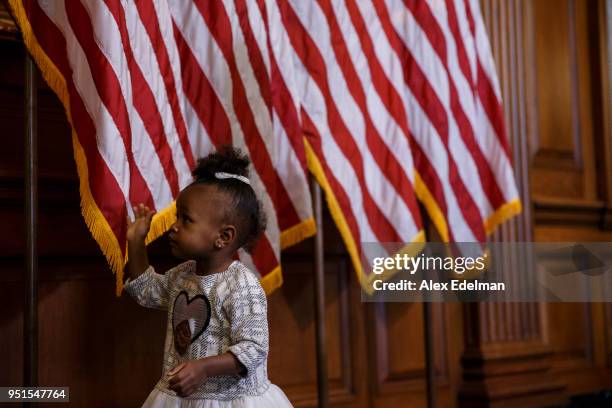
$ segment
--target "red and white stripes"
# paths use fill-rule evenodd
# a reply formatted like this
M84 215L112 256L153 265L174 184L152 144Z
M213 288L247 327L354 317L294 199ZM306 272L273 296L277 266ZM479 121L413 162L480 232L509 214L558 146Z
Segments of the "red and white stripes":
M331 187L329 194L335 194L355 243L374 241L410 241L419 238L420 218L413 197L415 192L425 206L445 241L484 242L487 234L500 222L520 209L501 113L501 103L493 61L476 1L450 0L373 0L369 1L329 0L306 1L294 0L277 0L283 15L283 24L293 47L306 135ZM355 245L354 261L363 255L359 245Z
M248 0L227 0L177 2L149 0L136 2L117 0L67 0L51 1L12 1L14 13L28 19L20 25L31 30L28 48L42 50L37 59L43 73L59 95L68 94L70 99L63 100L84 155L80 168L87 168L89 201L84 200L84 214L95 215L86 221L109 257L125 257L125 219L134 204L143 202L161 214L152 221L158 232L171 222L170 206L180 190L190 183L195 159L228 142L242 148L252 159L251 180L268 213L269 227L252 256L241 254L242 258L261 274L270 292L282 282L279 267L281 246L290 245L312 234L314 230L297 101L285 99L295 90L287 88L276 59L286 60L286 52L277 41L271 47L265 3ZM52 73L59 74L59 78L50 78ZM112 237L100 236L111 232Z

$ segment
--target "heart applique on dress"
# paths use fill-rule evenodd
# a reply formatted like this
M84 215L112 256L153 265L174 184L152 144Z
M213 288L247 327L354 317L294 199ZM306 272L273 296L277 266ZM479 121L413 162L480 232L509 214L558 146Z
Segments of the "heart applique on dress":
M206 296L202 294L197 295L190 299L186 291L181 291L176 297L174 302L172 323L173 327L174 342L176 350L182 355L187 349L204 331L207 327L210 321L210 303Z

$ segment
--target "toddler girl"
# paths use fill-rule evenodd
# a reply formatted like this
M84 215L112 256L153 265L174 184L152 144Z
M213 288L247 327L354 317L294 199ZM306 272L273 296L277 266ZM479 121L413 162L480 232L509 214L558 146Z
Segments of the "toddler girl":
M292 407L282 390L269 381L267 375L268 335L266 296L256 275L234 257L239 248L250 249L258 237L265 229L265 218L261 205L249 183L247 167L250 161L237 150L227 147L200 160L193 173L195 181L181 192L176 201L177 218L170 230L169 237L172 254L186 261L160 275L149 265L144 241L150 227L153 212L141 204L134 208L135 222L128 221L128 246L129 262L126 268L130 276L124 288L141 306L168 310L167 330L162 377L144 403L144 407Z

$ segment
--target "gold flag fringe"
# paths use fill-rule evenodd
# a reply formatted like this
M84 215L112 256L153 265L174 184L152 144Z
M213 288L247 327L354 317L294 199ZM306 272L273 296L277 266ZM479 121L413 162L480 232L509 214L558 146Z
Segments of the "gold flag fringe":
M299 224L289 228L282 232L280 240L281 249L287 248L315 235L316 233L316 224L314 218L310 217Z

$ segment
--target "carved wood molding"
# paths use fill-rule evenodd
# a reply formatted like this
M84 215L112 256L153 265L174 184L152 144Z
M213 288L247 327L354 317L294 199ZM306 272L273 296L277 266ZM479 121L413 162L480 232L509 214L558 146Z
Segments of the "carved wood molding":
M607 212L605 202L601 200L582 200L561 198L539 197L535 196L533 200L535 215L535 222L539 225L549 225L554 224L590 226L595 228L599 228L605 224Z

